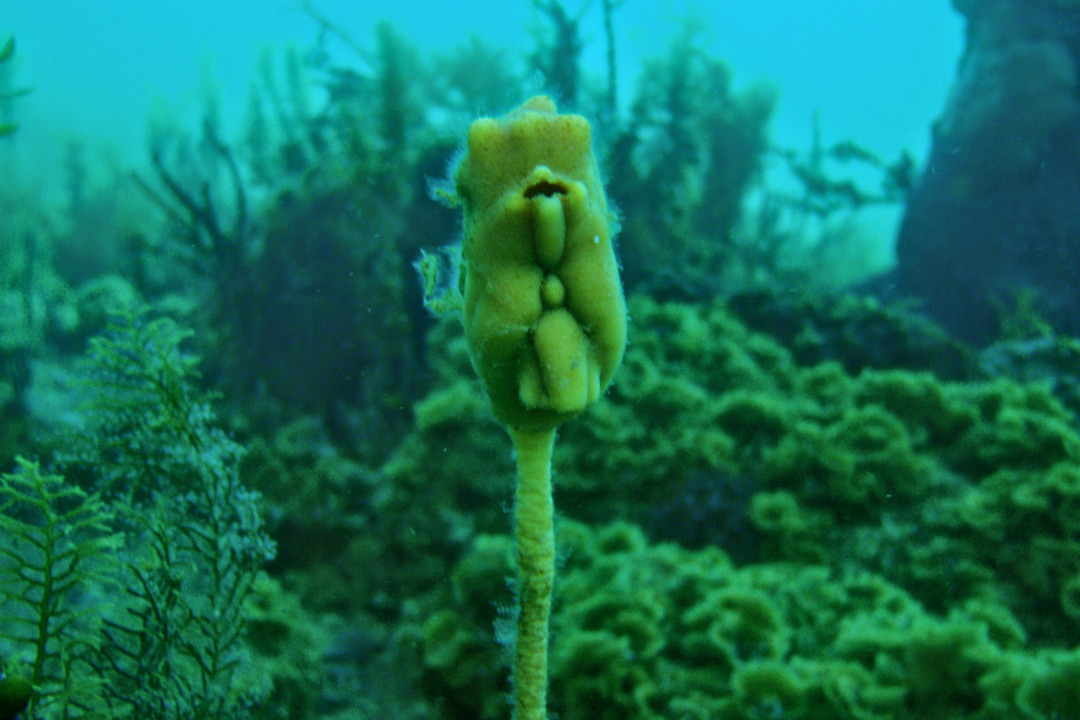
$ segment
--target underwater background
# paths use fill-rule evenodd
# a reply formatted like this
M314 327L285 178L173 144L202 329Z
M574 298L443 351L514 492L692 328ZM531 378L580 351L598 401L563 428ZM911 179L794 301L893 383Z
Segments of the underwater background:
M586 118L621 229L615 241L629 313L628 350L603 400L560 429L554 460L558 568L551 621L549 714L561 720L1080 719L1080 84L1080 4L1072 0L777 0L689 3L625 0L440 3L0 0L0 718L510 718L508 631L514 608L513 455L471 363L459 317L431 315L414 265L423 250L453 261L461 213L435 201L476 117L501 115L537 93Z

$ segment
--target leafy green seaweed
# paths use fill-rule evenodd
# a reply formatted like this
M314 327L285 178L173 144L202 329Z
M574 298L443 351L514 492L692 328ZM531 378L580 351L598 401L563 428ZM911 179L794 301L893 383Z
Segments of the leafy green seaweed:
M257 496L242 485L237 471L242 448L217 428L207 400L193 389L196 359L183 353L180 345L191 335L167 318L152 318L143 313L119 317L106 335L91 341L90 424L98 430L88 436L101 439L82 449L82 462L95 468L100 482L118 500L118 520L131 536L131 555L119 578L126 589L125 612L106 617L104 632L107 641L94 667L107 680L105 697L115 713L158 718L245 717L248 701L265 689L237 687L238 669L245 656L242 639L246 615L244 604L263 562L274 554L273 544L263 532L256 508Z
M274 555L274 545L263 531L255 494L242 485L238 471L242 448L217 427L206 396L195 390L195 360L180 349L189 334L169 319L133 311L114 319L105 335L92 340L83 384L86 411L55 462L64 475L43 473L38 464L20 459L18 472L2 476L0 490L0 627L15 629L0 639L0 651L25 658L35 692L26 718L244 718L268 688L240 672L248 656L243 637L248 618L246 603L265 561Z
M72 672L81 665L84 670L96 642L94 634L95 618L102 613L101 599L86 602L82 591L89 584L101 584L106 580L100 559L121 547L121 536L110 529L108 509L99 494L88 494L59 475L44 473L37 462L19 458L17 471L0 476L0 627L5 627L5 639L31 648L28 677L35 690L27 711L27 717L70 716L74 708L88 709L82 701L96 683L92 675Z

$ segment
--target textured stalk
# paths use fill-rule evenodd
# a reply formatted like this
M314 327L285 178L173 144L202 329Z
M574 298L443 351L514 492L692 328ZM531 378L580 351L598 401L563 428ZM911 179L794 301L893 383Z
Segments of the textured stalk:
M515 529L517 549L519 610L513 675L515 720L546 720L548 626L555 570L553 523L553 503L551 481L551 460L555 431L524 432L511 429L518 470L518 481L515 497Z

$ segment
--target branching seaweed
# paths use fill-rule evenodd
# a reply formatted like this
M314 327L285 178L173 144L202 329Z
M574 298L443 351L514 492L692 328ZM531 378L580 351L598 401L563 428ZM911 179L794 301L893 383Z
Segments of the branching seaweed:
M85 387L87 403L83 421L56 463L66 476L42 473L37 464L21 460L18 472L0 477L0 652L19 659L36 692L25 717L34 719L110 717L180 720L248 717L251 705L269 689L240 673L248 653L242 639L248 618L247 599L265 561L275 553L257 512L257 495L241 485L237 468L243 449L215 427L207 397L194 389L195 360L180 349L189 334L170 320L139 311L115 319L108 334L91 342Z
M558 99L560 104L572 107L577 103L580 74L580 59L583 47L580 26L585 7L580 10L576 16L571 16L558 0L533 0L532 6L550 22L552 37L546 40L540 40L532 61L535 68L543 74L548 88Z
M212 425L214 417L207 403L191 386L195 360L181 352L180 345L188 335L170 320L136 313L119 319L109 335L91 343L91 423L97 431L81 453L83 467L92 467L107 496L119 498L117 523L129 533L129 550L118 579L126 589L122 613L113 613L104 621L106 642L92 664L104 683L104 696L115 713L156 718L210 718L245 717L248 703L265 689L241 687L237 670L245 655L241 640L246 618L244 604L263 562L274 554L272 543L262 530L256 507L257 496L242 485L236 469L243 449Z
M27 710L27 717L95 717L91 702L100 690L87 662L98 646L96 627L103 612L103 599L88 592L88 588L104 586L107 576L102 558L108 557L121 546L121 536L112 531L109 522L111 514L99 494L89 494L58 475L43 473L38 463L19 458L16 472L0 476L0 622L6 642L26 649L27 677L35 690Z
M12 100L30 92L30 89L13 87L8 76L3 72L5 64L12 60L15 55L15 41L13 36L8 36L0 45L0 137L4 137L12 134L18 129L18 125L9 118L8 104Z

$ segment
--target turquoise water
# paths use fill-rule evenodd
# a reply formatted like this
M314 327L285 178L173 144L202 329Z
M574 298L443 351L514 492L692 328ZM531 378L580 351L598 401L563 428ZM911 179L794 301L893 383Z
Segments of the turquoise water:
M772 125L774 139L781 145L802 146L809 141L811 114L819 112L825 133L834 138L856 137L886 158L906 149L923 158L929 143L928 127L941 109L962 48L962 20L946 0L738 0L722 2L625 1L615 19L618 41L618 67L627 103L642 59L658 56L686 22L700 27L704 47L730 64L738 85L764 78L778 85L782 98ZM218 94L227 121L238 124L261 49L312 43L317 29L298 2L227 0L8 0L0 5L0 27L19 36L19 80L37 89L19 111L27 126L20 144L29 145L35 157L69 133L100 143L130 161L142 160L147 115L164 108L183 117L196 113L208 88ZM406 0L400 3L329 0L312 5L362 43L376 19L387 18L424 52L445 52L474 34L507 52L507 61L520 66L533 41L529 31L543 22L528 2ZM600 75L606 72L600 2L583 3L584 70ZM359 60L339 46L344 61Z

